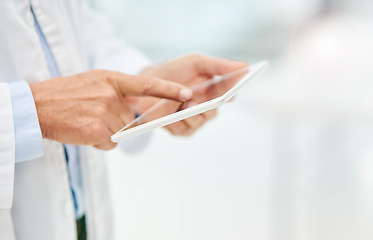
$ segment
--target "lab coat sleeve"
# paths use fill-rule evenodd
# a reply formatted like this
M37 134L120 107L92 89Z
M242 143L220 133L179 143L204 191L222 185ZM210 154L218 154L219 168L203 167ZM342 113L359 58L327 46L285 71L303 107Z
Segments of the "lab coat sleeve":
M86 45L87 49L86 49L91 69L103 69L122 72L128 74L138 74L146 68L154 65L142 52L131 46L121 39L117 37L110 21L104 16L89 6L85 5L84 14L86 32L85 33ZM119 147L125 151L131 153L135 153L141 151L146 146L150 139L152 134L150 132L149 134L145 134L120 143Z
M121 72L129 74L138 74L146 68L153 65L153 64L142 52L131 46L121 39L116 36L114 29L109 19L102 15L96 10L92 9L87 3L84 7L85 34L86 50L91 70L92 69L104 69Z
M15 156L15 142L14 125L12 103L9 88L7 83L0 82L0 210L6 209L10 209L12 205L13 195L14 174Z

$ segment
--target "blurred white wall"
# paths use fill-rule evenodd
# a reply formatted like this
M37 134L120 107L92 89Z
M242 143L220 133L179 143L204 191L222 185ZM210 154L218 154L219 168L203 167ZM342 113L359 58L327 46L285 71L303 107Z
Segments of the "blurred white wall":
M126 0L111 0L107 1L95 0L97 7L112 17L114 23L122 36L129 42L141 48L157 61L162 60L192 51L201 51L213 54L233 56L247 58L251 55L271 55L287 43L288 33L294 22L320 5L319 0L296 1L292 0L222 0L176 1L162 0L154 1L140 0L136 1Z
M242 92L235 102L222 107L217 118L191 138L174 138L162 129L156 130L148 147L142 153L130 154L118 149L107 154L115 209L117 239L141 240L150 239L172 240L177 239L209 239L318 240L373 239L373 102L371 95L373 73L372 22L370 22L373 5L371 0L348 1L242 0L197 1L95 0L94 5L112 18L120 36L147 53L154 61L158 62L192 51L200 51L215 55L254 61L266 58L272 62L270 70L261 78L253 82Z

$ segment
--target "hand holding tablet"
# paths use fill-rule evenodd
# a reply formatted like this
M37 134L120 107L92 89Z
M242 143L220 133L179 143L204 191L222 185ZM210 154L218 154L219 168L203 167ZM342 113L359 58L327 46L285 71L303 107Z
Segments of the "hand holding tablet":
M223 75L216 76L210 80L205 81L190 87L194 91L194 95L192 102L197 105L188 108L189 103L180 104L179 102L164 99L159 101L149 109L111 137L111 141L118 142L138 135L154 129L168 125L204 112L211 110L220 106L227 102L246 84L251 80L257 77L266 70L269 64L267 61L263 61L250 66L249 73L247 68L240 69L236 71ZM170 105L173 112L166 113L158 110L166 104ZM247 72L247 73L242 78L242 75Z

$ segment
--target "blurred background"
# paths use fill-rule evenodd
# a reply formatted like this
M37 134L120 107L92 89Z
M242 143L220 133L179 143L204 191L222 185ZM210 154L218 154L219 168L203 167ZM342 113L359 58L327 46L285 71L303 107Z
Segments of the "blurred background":
M267 59L272 65L264 75L246 87L234 102L219 109L219 116L190 138L175 138L162 129L155 131L147 147L138 153L131 153L118 149L107 153L115 214L116 239L139 240L157 239L168 240L212 239L296 240L364 240L373 239L373 117L373 23L373 0L205 0L91 0L94 6L112 19L120 37L143 51L157 63L192 52L197 52L251 62Z

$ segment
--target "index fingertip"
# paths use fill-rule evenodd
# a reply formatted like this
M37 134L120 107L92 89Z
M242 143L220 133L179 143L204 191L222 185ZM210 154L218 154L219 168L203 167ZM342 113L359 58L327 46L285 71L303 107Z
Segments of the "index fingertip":
M182 90L181 88L179 95L180 95L180 99L183 101L187 101L191 99L193 95L193 91L189 88L183 88Z

